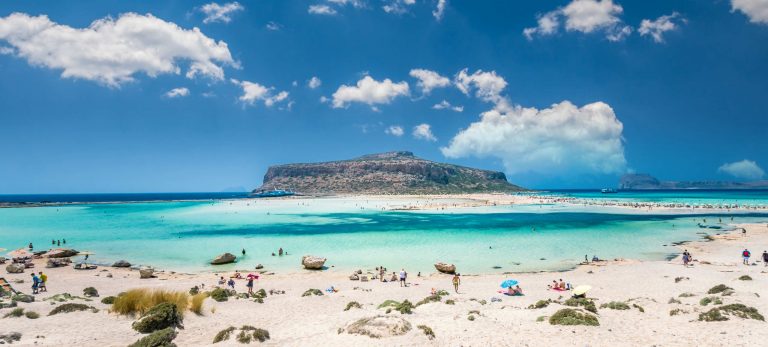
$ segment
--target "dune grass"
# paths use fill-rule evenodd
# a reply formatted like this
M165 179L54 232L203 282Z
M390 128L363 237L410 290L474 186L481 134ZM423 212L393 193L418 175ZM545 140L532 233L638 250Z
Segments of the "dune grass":
M708 290L708 294L715 294L722 293L728 290L732 290L733 289L723 284L720 284L713 287Z
M596 317L589 314L579 312L573 309L560 309L553 315L549 319L550 325L577 325L598 326L600 325L598 320Z
M198 315L202 315L203 309L203 304L204 300L208 297L209 293L197 293L199 294L192 295L190 298L189 306L189 310Z
M173 303L182 315L186 310L190 308L189 301L189 293L182 291L175 291L156 289L139 288L137 289L132 289L117 297L112 306L111 311L123 315L143 315L152 308L162 303ZM202 306L202 301L198 303ZM201 306L197 309L202 309Z

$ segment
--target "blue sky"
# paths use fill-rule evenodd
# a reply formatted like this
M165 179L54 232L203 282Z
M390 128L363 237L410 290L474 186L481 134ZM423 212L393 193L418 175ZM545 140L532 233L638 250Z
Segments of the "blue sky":
M598 0L529 1L347 0L206 2L184 1L98 1L81 1L77 7L58 1L3 1L0 5L0 133L4 143L0 174L0 193L30 193L219 191L235 187L250 189L259 185L269 164L333 160L392 150L410 150L427 159L503 171L516 184L536 188L614 187L623 172L647 172L665 180L706 179L740 180L765 178L768 119L768 2L759 0L642 1Z

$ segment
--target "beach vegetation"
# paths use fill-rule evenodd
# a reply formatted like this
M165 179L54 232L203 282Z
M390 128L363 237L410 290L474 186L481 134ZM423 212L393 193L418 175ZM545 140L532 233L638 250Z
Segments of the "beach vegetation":
M263 299L267 297L267 293L263 288L261 289L260 289L253 294L254 297L258 299Z
M467 313L470 314L480 315L480 311L478 310L471 310Z
M98 297L99 295L99 294L96 288L92 287L87 287L83 289L83 295L86 297Z
M30 303L35 301L35 297L31 295L20 293L13 295L11 298L12 301L26 303Z
M391 307L395 307L399 305L400 303L394 300L389 299L387 300L386 300L381 304L377 307L380 308Z
M586 310L593 313L597 313L597 308L595 304L591 299L585 298L568 298L563 304L567 306L577 307L581 306Z
M701 299L699 303L702 306L706 306L711 303L715 304L713 305L718 305L722 304L722 302L720 298L716 297L705 297Z
M734 294L735 292L735 291L731 289L727 289L721 293L721 296L730 296Z
M425 325L418 325L417 328L421 329L430 341L431 340L435 338L435 334L433 330L429 327Z
M394 307L395 310L400 312L402 314L412 314L412 310L415 308L413 304L408 300L404 300L403 302Z
M379 315L374 317L368 317L362 318L350 324L344 329L339 329L339 334L345 331L350 334L367 336L371 338L379 338L391 336L398 336L406 334L412 329L412 325L407 320L397 317Z
M38 319L40 316L37 312L31 311L27 311L23 314L29 319Z
M95 313L99 311L94 307L79 303L66 303L58 306L53 309L48 315L50 316L55 315L61 313L69 313L73 312L90 310Z
M468 315L467 319L470 321L474 321L475 320L475 316L473 315Z
M189 310L196 314L197 315L202 315L203 310L203 306L204 300L208 297L208 293L202 292L204 293L198 293L190 297Z
M749 281L753 280L751 276L747 275L743 275L739 277L738 280L745 281Z
M345 308L344 311L348 311L353 308L357 308L358 309L362 308L360 304L361 303L359 303L355 301L352 301L348 303Z
M141 333L149 333L171 327L171 328L182 327L183 318L181 313L176 304L169 302L163 302L150 309L137 321L132 324L133 329Z
M161 330L158 330L138 340L134 343L127 347L173 347L177 346L171 341L177 337L177 333L174 329L169 327Z
M222 302L227 301L230 295L229 291L223 288L214 288L210 293L210 297L214 300L218 302Z
M723 284L719 284L709 289L707 293L710 294L716 294L724 292L727 290L731 290L733 289Z
M182 313L188 308L189 302L189 296L187 292L181 291L174 291L158 289L152 289L140 288L136 289L132 289L117 297L113 303L110 311L124 315L138 315L142 316L148 311L162 303L171 303L175 305L178 312Z
M486 305L487 303L488 302L484 299L482 299L478 301L481 305Z
M101 303L111 305L113 304L117 297L113 296L108 296L103 298L102 297Z
M313 295L318 296L322 296L324 295L321 290L317 289L307 289L302 295L302 297L312 296Z
M20 317L24 315L24 309L22 308L14 308L14 309L4 315L3 318L16 318Z
M85 297L73 296L68 293L63 293L59 294L56 294L50 297L43 299L43 301L61 302L65 302L71 300L80 299L86 301L92 301L91 299L83 298Z
M602 304L599 308L608 308L614 310L628 310L631 308L630 307L627 303L623 302L615 301L610 301L612 302Z
M539 300L535 303L528 306L528 309L539 309L547 307L549 304L553 302L551 299L546 299L548 300Z
M675 283L678 283L684 280L688 280L690 278L686 277L676 277L675 279Z
M12 332L8 333L0 334L0 342L5 342L3 343L11 344L14 342L20 341L22 334L18 332Z
M548 316L540 316L536 318L536 322L543 322L547 320L548 318Z
M426 304L434 302L441 302L442 298L439 294L434 294L429 296L428 296L416 303L416 307Z
M692 297L696 295L695 294L687 292L683 292L685 293L681 293L678 297L684 298L688 297Z
M598 326L600 325L598 320L595 316L585 313L580 312L574 309L565 308L559 310L549 318L549 323L552 325L575 325Z
M229 339L231 335L236 329L234 326L231 326L227 328L218 332L215 336L213 342L215 344Z
M671 316L675 316L681 314L688 313L688 312L680 308L676 308L671 310L670 309L669 315Z
M237 337L237 341L244 344L248 344L253 340L257 340L260 342L264 342L270 339L270 335L268 331L264 329L257 328L250 326L245 325L240 328L240 332Z
M443 296L448 296L449 294L449 292L445 290L438 290L436 293L436 295Z
M679 300L675 298L670 298L668 302L668 304L681 304L683 303Z
M639 312L644 313L645 311L643 307L637 304L633 303L632 306L633 307L639 310Z
M191 295L195 295L199 293L200 291L199 287L197 286L193 286L195 287L190 288L189 293Z
M751 319L763 321L765 320L764 316L760 314L756 308L747 306L742 304L731 304L713 308L706 312L699 314L699 321L704 321L708 322L717 321L725 321L730 319L726 315L734 316L745 319Z
M444 303L448 305L455 305L455 301L451 299L449 299L444 302Z

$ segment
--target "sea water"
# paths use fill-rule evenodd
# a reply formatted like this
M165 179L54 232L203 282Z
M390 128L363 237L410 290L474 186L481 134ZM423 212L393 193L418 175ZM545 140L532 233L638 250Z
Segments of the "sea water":
M553 205L506 206L422 211L398 211L382 210L383 205L390 202L335 198L327 199L176 201L71 205L0 209L0 246L10 250L23 247L32 242L37 250L50 248L52 240L67 239L67 247L94 252L89 261L107 264L119 259L176 271L214 271L208 261L220 253L229 252L239 256L238 263L214 269L251 269L258 263L270 270L289 272L300 271L300 257L306 254L328 257L327 267L338 270L367 269L382 265L392 270L403 268L412 273L434 271L433 264L438 261L457 264L459 271L466 273L493 273L569 269L593 254L603 259L626 258L649 260L662 260L679 252L672 242L702 239L703 235L721 232L731 223L750 222L767 223L768 215L756 213L709 214L659 214L622 209ZM702 229L697 225L705 220L724 229ZM284 256L271 256L281 247L289 253Z

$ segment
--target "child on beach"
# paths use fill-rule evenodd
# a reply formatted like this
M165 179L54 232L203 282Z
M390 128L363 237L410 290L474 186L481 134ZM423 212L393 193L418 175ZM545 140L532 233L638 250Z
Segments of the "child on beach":
M458 293L458 289L461 281L460 278L460 274L456 273L453 278L452 280L454 288L456 293Z
M749 265L749 259L751 255L751 253L747 250L749 249L744 249L743 253L742 251L743 263L745 265Z

